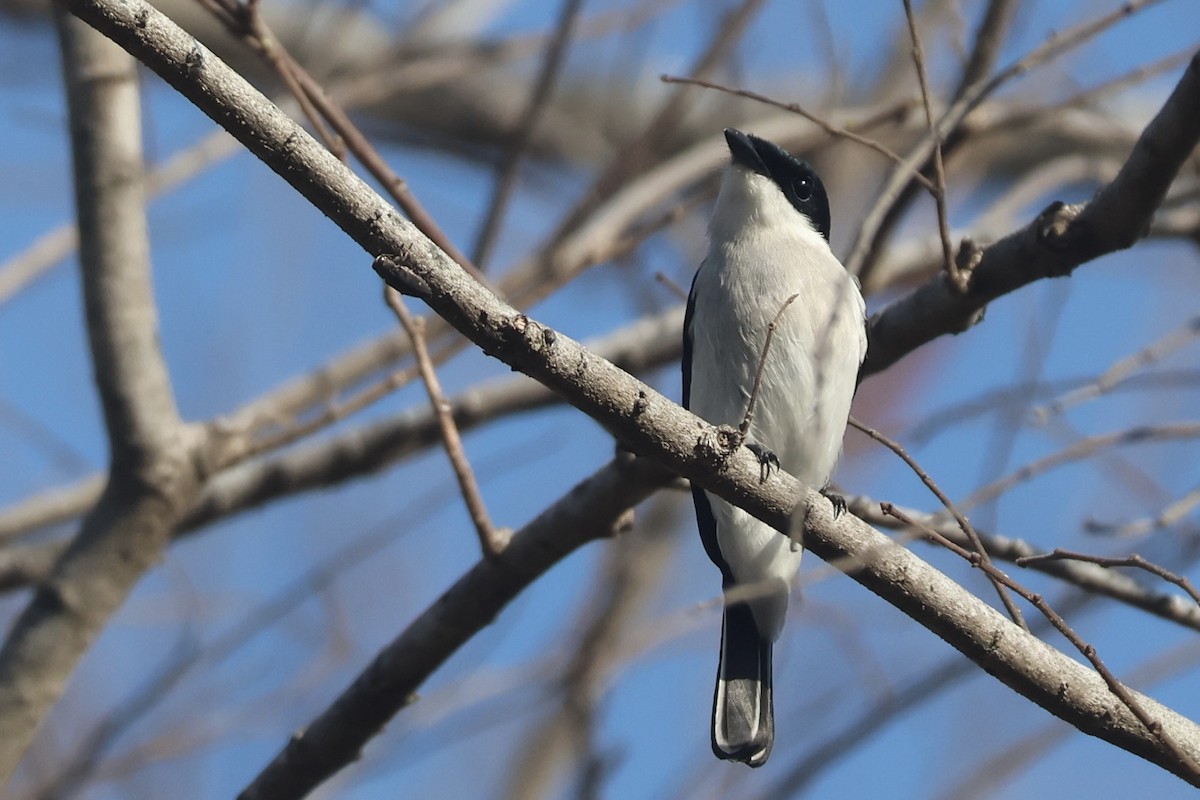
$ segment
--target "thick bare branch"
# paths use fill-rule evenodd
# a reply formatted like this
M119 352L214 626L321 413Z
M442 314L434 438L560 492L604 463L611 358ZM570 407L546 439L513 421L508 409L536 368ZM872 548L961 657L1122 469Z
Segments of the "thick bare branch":
M64 19L63 33L74 162L74 181L80 240L86 244L80 254L89 337L98 391L104 413L114 468L119 469L167 443L177 432L179 420L157 336L157 317L151 286L148 231L145 216L145 184L140 130L141 118L135 61L83 27Z
M79 533L15 623L0 653L0 785L8 780L51 707L61 695L74 668L108 618L116 611L143 572L157 561L180 514L193 503L200 484L194 452L201 436L178 419L167 370L159 349L155 308L151 288L141 144L139 91L135 62L101 35L59 9L58 15L70 116L84 297L93 364L111 450L111 469L106 488Z

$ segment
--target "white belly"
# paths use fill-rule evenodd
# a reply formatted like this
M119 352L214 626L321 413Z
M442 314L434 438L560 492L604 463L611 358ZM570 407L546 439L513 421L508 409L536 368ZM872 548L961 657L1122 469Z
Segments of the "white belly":
M712 252L697 276L692 326L691 410L711 423L739 426L746 412L769 325L792 294L799 295L782 313L767 355L748 438L775 452L783 468L809 488L823 489L837 464L858 370L866 350L863 301L855 283L831 253L781 269L752 262L733 244ZM741 584L776 579L790 583L799 567L801 552L798 544L711 493L709 498L716 521L718 545L736 581ZM761 625L777 634L784 619L766 607L754 609ZM764 249L761 239L755 242L754 252L788 253L791 241Z

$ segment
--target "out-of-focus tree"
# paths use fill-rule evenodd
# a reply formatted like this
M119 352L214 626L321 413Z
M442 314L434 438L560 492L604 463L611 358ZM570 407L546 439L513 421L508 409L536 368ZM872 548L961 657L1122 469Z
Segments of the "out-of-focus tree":
M9 625L0 660L0 770L12 796L300 796L323 784L336 796L463 796L780 797L819 792L958 797L999 793L1165 793L1200 784L1200 708L1188 686L1200 665L1200 598L1194 588L1200 498L1197 246L1200 242L1200 14L1185 0L1117 5L991 2L809 4L464 0L406 5L110 0L1 0L3 157L0 287L0 578ZM728 126L752 130L815 163L833 198L833 246L868 296L870 347L838 482L854 514L842 516L784 474L760 482L754 458L677 408L682 294L700 258ZM810 551L777 663L778 743L769 765L754 772L710 758L707 725L718 618L717 578L691 529L688 477L806 540Z

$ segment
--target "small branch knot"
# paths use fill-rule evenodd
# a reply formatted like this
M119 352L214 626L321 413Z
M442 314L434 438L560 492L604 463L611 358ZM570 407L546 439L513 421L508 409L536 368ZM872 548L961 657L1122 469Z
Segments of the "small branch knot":
M639 390L637 397L634 402L632 409L632 416L636 418L645 412L649 405L647 394L644 390Z
M716 428L716 438L718 447L724 459L729 458L740 447L744 440L744 436L740 430L727 425L721 425Z
M701 427L701 432L697 439L695 450L696 456L715 468L724 469L728 460L738 449L744 439L737 429L727 425L711 426L706 426Z
M1037 218L1035 228L1039 244L1054 252L1062 252L1070 248L1072 241L1072 226L1081 213L1082 206L1065 204L1061 201L1054 201L1041 212Z
M432 296L432 291L428 283L407 266L405 254L380 254L374 261L372 265L373 270L392 288L401 294L422 300L427 302Z
M982 260L984 250L969 236L964 236L961 241L955 257L955 262L963 284L964 291L969 288L972 274Z

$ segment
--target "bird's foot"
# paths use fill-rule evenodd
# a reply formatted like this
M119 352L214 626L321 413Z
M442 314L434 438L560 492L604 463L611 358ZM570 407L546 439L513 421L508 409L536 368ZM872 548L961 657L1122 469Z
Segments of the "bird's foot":
M772 469L780 469L780 462L776 454L764 446L755 442L750 442L745 445L758 459L760 467L760 483L765 482L770 476Z
M834 517L835 520L842 514L848 511L847 502L843 496L833 491L828 486L820 490L820 494L826 498L832 504Z

